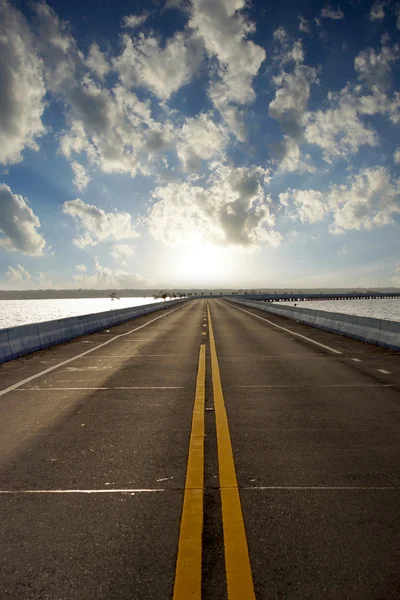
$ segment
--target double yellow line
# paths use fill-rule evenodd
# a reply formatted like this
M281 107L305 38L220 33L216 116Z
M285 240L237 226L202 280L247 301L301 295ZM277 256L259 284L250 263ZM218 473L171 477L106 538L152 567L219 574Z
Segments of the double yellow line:
M220 489L222 512L226 575L228 600L255 600L255 595L244 524L234 462L229 428L224 400L210 310L208 305L208 318L211 360L212 379L217 437ZM205 355L205 345L201 344L200 353L188 461L176 570L173 600L201 599L202 561L203 501L204 493L204 442L205 374L206 370Z

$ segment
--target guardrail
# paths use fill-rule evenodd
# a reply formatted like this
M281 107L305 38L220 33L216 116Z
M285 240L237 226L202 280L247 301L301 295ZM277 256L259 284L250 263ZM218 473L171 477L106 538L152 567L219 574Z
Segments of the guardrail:
M0 363L6 362L30 353L44 349L57 344L69 341L75 338L102 330L149 313L157 311L187 301L179 299L117 310L113 310L73 317L13 327L0 330Z
M228 301L235 304L239 304L282 316L325 330L340 334L369 343L389 348L395 350L400 350L400 322L344 314L296 307L276 305L229 298Z

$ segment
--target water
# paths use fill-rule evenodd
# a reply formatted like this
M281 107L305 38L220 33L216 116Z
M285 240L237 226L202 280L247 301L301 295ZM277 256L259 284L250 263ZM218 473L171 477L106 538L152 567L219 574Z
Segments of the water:
M396 321L400 321L400 299L371 299L367 300L348 300L326 301L296 301L297 307L314 309L360 316ZM294 302L286 303L283 302L278 304L294 306Z
M81 315L131 307L163 301L161 300L155 300L151 297L137 297L133 298L122 298L119 300L112 300L109 298L86 298L52 299L12 300L0 300L0 329L32 323L40 322Z

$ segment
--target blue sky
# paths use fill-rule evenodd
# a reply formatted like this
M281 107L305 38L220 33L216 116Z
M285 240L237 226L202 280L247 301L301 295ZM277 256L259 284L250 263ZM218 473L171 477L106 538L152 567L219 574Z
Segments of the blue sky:
M333 4L313 0L275 3L238 0L159 0L151 2L7 2L0 0L0 288L131 288L184 286L247 287L400 287L400 3L390 0L341 2Z

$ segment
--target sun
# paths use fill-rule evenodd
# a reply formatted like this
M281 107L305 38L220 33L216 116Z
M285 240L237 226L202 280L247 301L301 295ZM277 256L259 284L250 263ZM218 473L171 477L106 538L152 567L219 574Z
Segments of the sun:
M174 274L176 278L183 283L194 285L219 285L226 280L227 272L231 272L231 259L229 250L211 244L201 243L194 245L180 247L174 268Z

